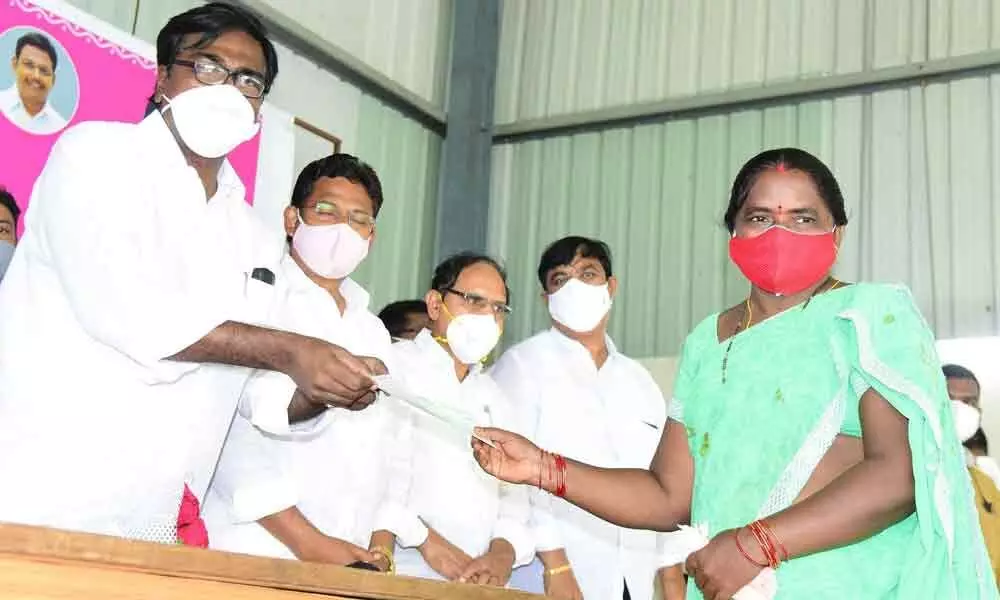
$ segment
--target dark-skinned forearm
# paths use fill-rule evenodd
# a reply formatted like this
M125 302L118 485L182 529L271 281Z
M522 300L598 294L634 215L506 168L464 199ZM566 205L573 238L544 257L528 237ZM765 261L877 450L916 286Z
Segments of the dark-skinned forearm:
M566 500L607 521L623 527L660 531L675 530L678 524L686 521L690 508L690 493L676 492L666 489L654 473L646 469L612 469L595 467L567 459L566 486Z
M307 520L297 507L293 506L274 514L261 518L258 522L262 527L283 544L299 559L303 559L308 556L308 548L324 535L311 523Z
M296 342L302 337L295 334L231 321L227 321L187 348L167 359L177 361L226 364L285 372L293 365Z
M909 461L901 458L880 457L876 459L866 459L847 470L823 489L812 496L767 519L775 534L792 557L805 555L845 545L869 537L902 520L914 511L914 482Z

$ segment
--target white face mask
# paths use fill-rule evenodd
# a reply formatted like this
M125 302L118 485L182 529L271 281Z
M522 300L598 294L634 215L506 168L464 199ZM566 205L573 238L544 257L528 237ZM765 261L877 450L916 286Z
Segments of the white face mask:
M342 279L352 273L367 255L370 244L346 223L319 226L306 224L299 216L299 224L293 236L292 245L298 255L313 272L322 277L330 279Z
M553 319L573 331L580 333L586 333L594 330L609 311L612 305L608 284L596 285L589 285L575 278L566 281L560 289L548 297L548 306L549 312Z
M452 319L446 331L448 345L455 357L464 364L472 365L480 362L490 353L499 341L501 331L493 316L486 314L462 314Z
M171 99L163 96L165 104L161 112L171 111L175 128L185 145L197 155L208 158L218 158L226 155L242 143L254 137L260 129L256 121L253 108L248 100L232 85L221 84L201 86L189 89Z
M974 407L961 401L951 400L951 406L956 428L956 432L960 441L964 442L973 437L980 426L981 416L980 411Z

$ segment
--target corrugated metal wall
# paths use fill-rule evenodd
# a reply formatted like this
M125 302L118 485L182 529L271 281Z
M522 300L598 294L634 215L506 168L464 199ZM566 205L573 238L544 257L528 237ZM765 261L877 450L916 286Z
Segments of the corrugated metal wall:
M359 130L357 153L377 169L384 187L384 205L378 217L376 238L371 254L354 277L368 289L372 296L371 309L376 312L387 303L402 299L422 297L429 285L434 256L437 186L442 141L440 137L369 96L364 96L360 105Z
M1000 46L1000 4L995 0L544 0L504 0L496 104L497 124L553 115L829 75L850 73L972 53Z
M991 335L1000 331L1000 182L993 181L1000 170L1000 76L983 76L821 100L505 144L494 149L494 191L491 207L491 249L508 260L517 311L508 328L507 341L519 339L547 324L534 271L543 246L568 232L597 236L611 243L622 287L611 332L625 351L636 356L675 356L684 336L698 320L743 298L748 286L729 263L722 219L732 178L745 160L763 148L794 144L812 151L832 165L845 191L852 221L837 270L846 279L902 281L912 286L922 308L940 337ZM1000 5L997 1L801 0L613 1L590 0L541 2L505 0L501 54L505 61L498 84L498 114L502 120L527 118L763 81L886 65L994 48L1000 39Z
M263 0L269 4L320 36L361 59L385 75L438 106L444 106L447 77L449 70L449 46L451 30L452 0Z
M345 151L357 154L375 167L382 181L386 198L385 207L378 220L378 242L357 277L372 293L372 305L375 309L391 301L423 294L429 281L436 224L435 211L441 138L418 123L278 44L281 73L268 100L277 106L343 139ZM450 31L450 0L371 0L367 2L318 0L306 2L281 2L274 5L297 11L293 16L305 23L333 23L326 34L351 52L364 47L368 53L359 56L416 91L437 102L444 92L439 80L447 70L439 44L447 42ZM171 16L202 3L197 0L72 0L72 4L150 43ZM302 165L319 156L307 155L318 148L317 144L296 146L296 164ZM345 28L345 15L353 19L354 27ZM399 35L388 35L386 28L391 25ZM362 28L358 20L371 24Z
M431 102L443 107L450 62L449 45L451 29L452 0L263 0L274 8L365 62L380 72ZM158 31L171 16L201 3L197 0L67 0L72 4L146 41L153 42Z

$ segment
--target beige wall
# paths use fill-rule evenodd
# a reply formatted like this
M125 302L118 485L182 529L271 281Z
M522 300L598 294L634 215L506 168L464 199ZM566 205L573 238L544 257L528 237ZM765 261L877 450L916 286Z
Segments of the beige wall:
M638 359L639 361L650 373L662 391L663 395L668 401L672 396L672 390L677 368L678 357L661 357L655 358Z

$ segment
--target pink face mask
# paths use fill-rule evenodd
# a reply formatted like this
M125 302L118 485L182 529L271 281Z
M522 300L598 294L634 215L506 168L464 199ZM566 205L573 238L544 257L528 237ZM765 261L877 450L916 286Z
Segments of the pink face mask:
M780 226L772 226L760 235L752 237L731 237L729 248L731 259L752 284L769 293L787 296L802 292L826 277L836 261L837 250L834 232L815 235L797 233Z
M328 279L343 279L352 273L367 255L371 241L362 237L345 222L331 225L309 225L303 222L300 216L300 223L293 236L292 246L296 253L315 274Z

